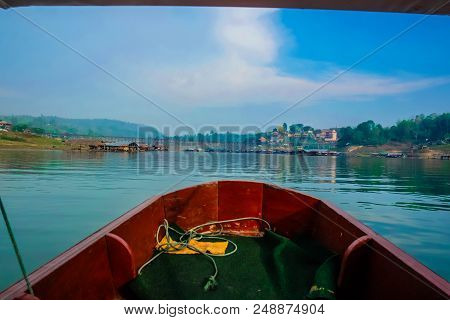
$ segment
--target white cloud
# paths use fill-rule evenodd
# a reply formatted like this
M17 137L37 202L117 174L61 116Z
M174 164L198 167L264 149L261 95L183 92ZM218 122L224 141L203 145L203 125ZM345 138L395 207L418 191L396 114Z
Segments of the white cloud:
M316 89L340 71L336 68L330 69L329 64L317 64L316 69L324 68L321 73L313 75L286 75L274 66L279 48L284 42L283 32L277 27L274 21L276 10L270 9L228 9L226 10L217 10L217 18L211 31L221 49L219 56L199 64L170 67L166 66L146 71L144 77L151 95L163 104L187 107L241 106L250 105L278 104L289 105ZM396 77L391 77L351 71L318 92L312 99L356 99L399 94L422 89L448 80L432 78L409 79Z
M275 10L271 9L264 9L260 10L250 9L235 9L237 8L219 12L214 31L220 44L224 48L226 56L256 62L272 62L276 56L278 48L280 44L277 40L278 31L271 18Z

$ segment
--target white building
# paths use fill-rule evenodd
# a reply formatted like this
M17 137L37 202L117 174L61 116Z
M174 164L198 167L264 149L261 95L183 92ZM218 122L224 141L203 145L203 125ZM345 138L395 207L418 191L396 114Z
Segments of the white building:
M321 132L317 136L327 142L335 142L338 140L337 131L333 129L323 129L325 130L321 130Z
M0 129L3 131L11 131L12 129L12 124L8 122L0 120Z

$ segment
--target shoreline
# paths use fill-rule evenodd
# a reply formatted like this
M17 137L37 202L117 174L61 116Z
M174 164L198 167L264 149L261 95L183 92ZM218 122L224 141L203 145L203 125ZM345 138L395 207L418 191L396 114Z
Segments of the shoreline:
M56 151L101 152L108 152L106 151L96 151L90 150L89 145L98 142L95 138L83 140L63 140L59 138L53 138L31 134L27 134L14 132L2 132L0 135L0 150L37 150ZM392 153L398 153L407 158L432 159L440 159L442 156L447 157L450 153L450 144L426 146L420 146L404 143L390 143L385 145L375 146L351 146L336 149L339 156L354 157L374 157L383 158L383 154ZM273 154L289 154L293 155L302 154L305 156L337 156L337 155L310 155L302 153L281 152L275 147L268 147L266 152L256 151L247 151L237 152L232 150L210 151L200 151L198 152L219 153L250 153ZM169 148L169 151L188 152L185 150L174 150ZM163 150L151 150L146 152L165 151Z
M122 153L120 154L139 153L137 152L127 152L125 151L121 152L93 151L86 148L78 149L80 148L72 148L69 146L52 148L31 146L15 145L0 145L0 151L52 151L71 152L84 153ZM368 153L340 152L339 155L310 155L302 153L274 153L252 152L202 152L201 153L230 153L237 154L235 153L248 154L275 155L301 156L308 157L328 157L367 158L376 158L383 159L381 158L391 159L395 157L390 158L383 156L378 156ZM448 153L431 153L427 152L411 156L412 155L407 155L397 158L406 159L435 160L442 160L440 156L448 156ZM142 152L174 152L187 153L183 150L153 150L149 151L139 151Z

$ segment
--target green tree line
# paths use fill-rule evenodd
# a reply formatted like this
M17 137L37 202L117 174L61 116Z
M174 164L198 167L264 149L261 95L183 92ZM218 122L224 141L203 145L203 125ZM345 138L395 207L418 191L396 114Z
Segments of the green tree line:
M51 116L45 116L11 115L9 116L0 116L0 118L12 123L14 131L21 132L28 130L37 134L43 134L64 135L68 134L93 136L110 136L131 137L135 137L142 125L117 120L101 119L70 119Z
M398 121L396 124L390 127L384 127L371 120L361 123L355 127L346 127L337 129L339 139L338 146L353 145L381 145L390 142L413 143L417 144L436 143L448 143L450 139L450 113L444 113L440 115L432 114L427 116L423 115L419 115L412 119Z

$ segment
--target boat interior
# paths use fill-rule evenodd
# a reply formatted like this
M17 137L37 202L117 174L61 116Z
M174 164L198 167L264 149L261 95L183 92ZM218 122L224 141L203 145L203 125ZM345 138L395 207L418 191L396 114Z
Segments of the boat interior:
M218 181L193 186L149 199L123 215L29 275L34 295L30 295L23 279L0 294L0 298L15 299L264 299L430 299L448 298L450 293L449 283L392 244L344 212L323 201L299 192L264 183L245 181ZM211 261L200 254L162 254L150 264L145 265L157 252L157 229L165 220L176 230L186 230L210 221L238 219L255 216L268 222L270 229L260 220L241 220L221 224L225 238L234 242L238 248L234 254L222 257L213 257L218 269L216 286L211 290L205 290L205 284L213 269Z

